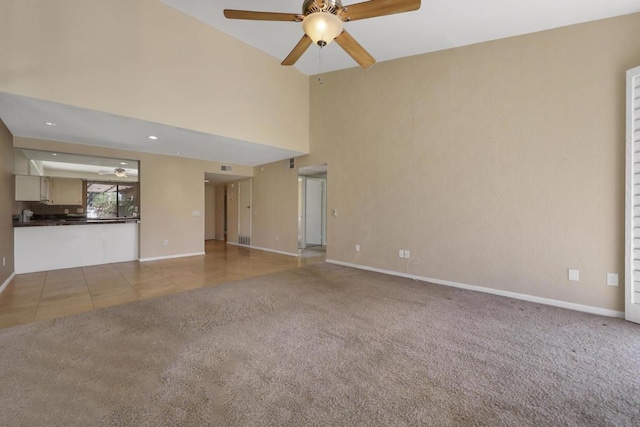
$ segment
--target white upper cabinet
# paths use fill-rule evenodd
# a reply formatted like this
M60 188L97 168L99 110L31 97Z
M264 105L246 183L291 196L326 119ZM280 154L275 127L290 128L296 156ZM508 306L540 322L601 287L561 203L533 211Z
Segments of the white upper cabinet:
M41 201L41 180L39 176L25 175L15 175L15 201Z

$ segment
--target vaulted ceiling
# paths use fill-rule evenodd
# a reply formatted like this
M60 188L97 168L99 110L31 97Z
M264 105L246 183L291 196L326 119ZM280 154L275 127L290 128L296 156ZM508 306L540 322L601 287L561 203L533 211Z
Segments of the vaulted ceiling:
M640 12L640 0L532 0L524 1L502 0L423 0L418 11L345 23L345 27L377 61L383 61L529 33L616 16ZM281 60L285 58L303 34L301 24L293 22L275 22L230 20L223 17L223 9L301 13L303 0L159 0L164 3L224 32ZM323 48L321 61L318 46L312 46L294 66L308 75L348 68L356 66L355 62L334 42ZM358 0L343 0L343 6L361 2Z

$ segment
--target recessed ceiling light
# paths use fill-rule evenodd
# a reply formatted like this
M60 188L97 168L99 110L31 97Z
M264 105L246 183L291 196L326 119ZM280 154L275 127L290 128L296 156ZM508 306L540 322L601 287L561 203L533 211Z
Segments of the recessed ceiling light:
M127 163L125 162L120 162L120 165L127 165Z
M52 153L52 156L56 156L59 154L56 153Z
M45 125L52 126L56 126L56 123L52 122L44 122Z
M149 139L153 140L157 140L158 138L158 137L153 135L149 135L148 138Z
M182 153L178 151L179 152L175 152L176 155L180 155Z
M206 183L209 183L210 181L206 179L205 180L204 182Z

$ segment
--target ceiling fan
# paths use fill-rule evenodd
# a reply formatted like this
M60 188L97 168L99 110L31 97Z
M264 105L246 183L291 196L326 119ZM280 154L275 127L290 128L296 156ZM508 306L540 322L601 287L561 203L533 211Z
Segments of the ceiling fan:
M421 4L421 0L369 0L346 7L341 4L341 0L303 0L302 14L251 11L224 9L224 16L229 19L302 22L304 34L302 38L282 63L282 65L293 65L302 55L313 42L321 47L326 46L334 40L362 67L366 68L375 63L375 59L343 28L343 23L358 20L412 11L419 9Z
M127 173L125 169L123 168L119 168L119 167L112 170L103 170L97 171L98 175L114 175L117 177L121 178L125 178L127 177Z

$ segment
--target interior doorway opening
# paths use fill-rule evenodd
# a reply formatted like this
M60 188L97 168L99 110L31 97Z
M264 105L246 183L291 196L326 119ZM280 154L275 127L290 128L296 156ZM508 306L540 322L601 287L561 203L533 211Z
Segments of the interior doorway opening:
M300 256L311 256L326 252L327 242L327 164L299 168L298 177L298 251Z
M229 182L240 180L246 178L241 176L208 172L204 174L204 238L205 242L214 240L223 241L227 241L227 195ZM208 248L205 244L205 252Z

